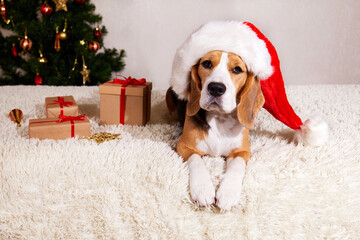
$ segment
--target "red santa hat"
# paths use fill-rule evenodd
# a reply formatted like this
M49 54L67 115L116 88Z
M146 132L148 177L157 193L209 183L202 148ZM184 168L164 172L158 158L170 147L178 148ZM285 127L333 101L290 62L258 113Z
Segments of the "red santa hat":
M247 66L248 70L254 74L260 81L261 87L265 100L264 108L278 120L296 131L295 137L297 141L309 145L318 146L323 144L327 141L329 134L329 128L325 121L319 117L315 117L304 122L297 116L287 99L282 76L280 69L280 63L275 48L267 38L252 24L247 22L227 21L212 21L202 26L192 34L182 45L177 51L174 58L170 85L180 99L187 100L187 92L189 81L188 77L192 66L196 64L202 56L211 51L217 50L235 53L240 56Z

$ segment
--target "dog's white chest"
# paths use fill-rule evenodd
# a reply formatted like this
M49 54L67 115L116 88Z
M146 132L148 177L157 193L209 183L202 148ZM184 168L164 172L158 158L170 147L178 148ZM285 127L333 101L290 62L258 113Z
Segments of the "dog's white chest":
M213 114L209 114L206 119L210 127L208 132L208 136L202 140L197 142L197 149L203 152L207 155L214 156L225 156L229 155L232 150L240 146L241 146L243 138L242 132L244 128L238 121L236 117L230 116L224 116Z

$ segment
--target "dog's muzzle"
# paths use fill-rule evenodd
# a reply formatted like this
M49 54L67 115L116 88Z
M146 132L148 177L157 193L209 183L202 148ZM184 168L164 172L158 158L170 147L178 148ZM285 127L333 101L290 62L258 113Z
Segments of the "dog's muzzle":
M210 82L212 83L209 83L207 88L210 95L214 97L218 97L224 94L226 90L226 86L222 83L214 82Z
M226 87L223 83L217 82L210 82L207 87L207 93L204 95L206 96L204 99L203 104L200 106L208 111L212 111L223 112L223 95L224 95L226 91Z

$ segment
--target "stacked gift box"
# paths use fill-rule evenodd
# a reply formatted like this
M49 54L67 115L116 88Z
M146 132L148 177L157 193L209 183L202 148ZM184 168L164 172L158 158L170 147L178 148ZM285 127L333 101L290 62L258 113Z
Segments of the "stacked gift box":
M78 106L73 97L74 96L60 96L58 97L49 97L45 98L45 102L46 112L47 118L56 118L60 115L71 116L78 116Z
M99 86L100 100L100 124L119 124L144 125L150 120L151 104L151 97L152 83L145 80L144 78L140 79L121 77L124 79L114 79ZM84 137L90 136L90 121L83 115L79 115L78 106L73 96L58 96L54 97L49 97L45 98L45 105L47 118L39 119L31 119L29 122L29 138L52 139L59 140L77 136Z
M51 97L45 98L45 102L46 112L47 118L37 119L29 119L29 138L48 139L53 139L57 140L64 139L77 136L90 136L90 123L88 119L83 115L78 115L78 106L72 96L60 96L56 97Z

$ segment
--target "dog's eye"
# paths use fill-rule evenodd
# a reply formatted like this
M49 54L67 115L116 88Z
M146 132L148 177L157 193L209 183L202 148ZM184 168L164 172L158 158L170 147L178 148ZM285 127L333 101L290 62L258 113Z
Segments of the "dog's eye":
M203 61L201 64L205 69L211 69L212 65L211 61L207 60Z
M238 66L233 69L232 70L232 71L234 74L238 74L242 72L243 72L241 68Z

